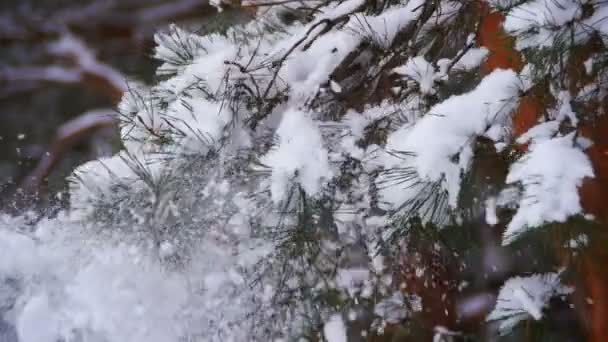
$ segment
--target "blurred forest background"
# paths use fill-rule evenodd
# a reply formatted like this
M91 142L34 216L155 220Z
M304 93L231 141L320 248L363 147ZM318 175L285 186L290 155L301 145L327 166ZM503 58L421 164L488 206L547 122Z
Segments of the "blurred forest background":
M229 9L220 12L204 0L2 0L0 4L0 209L6 211L19 211L34 206L40 209L66 201L61 194L67 187L65 177L78 165L88 160L110 154L120 149L114 109L122 93L133 83L151 84L158 62L153 59L154 33L167 27L172 23L195 30L218 30L248 18L246 12Z

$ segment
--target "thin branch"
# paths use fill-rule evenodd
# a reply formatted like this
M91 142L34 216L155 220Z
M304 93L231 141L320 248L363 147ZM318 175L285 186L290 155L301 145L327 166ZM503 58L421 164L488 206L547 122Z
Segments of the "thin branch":
M30 172L20 184L20 188L27 193L36 193L40 191L42 185L55 167L60 161L66 152L79 142L89 137L95 132L101 129L114 127L117 121L116 112L111 109L100 109L88 111L73 119L68 121L58 128L56 136L53 142L48 150L39 161L35 168Z
M49 45L48 52L53 56L70 59L73 65L69 66L57 65L38 66L6 67L0 70L0 81L12 82L18 81L33 82L31 81L71 84L81 83L91 87L106 95L116 103L120 100L122 94L128 90L126 77L116 69L98 60L90 49L80 40L69 34L65 34L61 39Z

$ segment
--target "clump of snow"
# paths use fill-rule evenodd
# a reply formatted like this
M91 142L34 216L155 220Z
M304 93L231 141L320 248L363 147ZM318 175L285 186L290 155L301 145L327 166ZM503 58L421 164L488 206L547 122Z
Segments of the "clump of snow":
M70 340L79 335L86 340L105 338L109 340L126 340L171 341L178 337L174 317L185 303L186 288L173 275L163 272L160 265L136 253L127 246L112 248L100 248L77 239L75 232L78 226L68 225L66 229L58 222L43 221L34 235L2 230L2 259L12 255L10 264L0 264L0 273L5 277L11 277L19 283L21 288L12 312L16 320L15 325L21 342L52 342L63 339Z
M441 78L441 75L436 72L434 66L427 61L423 56L418 56L409 59L406 64L394 69L395 72L408 78L416 82L419 86L421 93L431 95L436 92L434 88L435 81Z
M60 334L58 333L60 323L53 316L53 309L50 308L49 300L47 296L43 294L33 297L25 306L16 327L19 338L24 342L30 342L39 341L48 342L57 340L61 338ZM36 322L40 325L36 327L32 327Z
M558 273L548 273L546 274L538 274L527 277L517 277L511 278L505 283L501 289L494 309L487 317L487 321L499 321L499 332L503 335L507 333L521 321L531 318L539 321L543 316L542 311L546 306L551 298L557 296L563 296L571 293L573 289L561 284Z
M481 65L482 62L487 58L489 51L486 47L481 47L479 48L470 48L460 59L454 66L455 69L459 69L467 71L476 68Z
M290 56L281 72L283 77L290 85L291 93L293 97L305 99L316 93L320 85L326 83L334 69L342 62L344 58L354 50L360 42L360 38L350 31L333 31L319 36L311 47L305 51L298 51ZM310 34L314 36L324 26L320 25L317 30Z
M402 158L388 155L385 160L386 169L397 167L410 167L416 171L419 182L435 182L444 181L444 188L448 193L449 206L456 207L460 184L461 172L468 170L472 155L471 147L476 137L482 135L492 127L506 125L510 120L510 114L518 102L517 96L519 81L516 74L509 70L496 70L484 78L475 90L463 95L453 96L431 108L425 116L413 125L408 125L389 135L386 147L388 151L397 151L411 153L411 157ZM384 198L398 205L408 198L412 194L405 193L402 188L392 187L383 190Z
M91 204L97 200L101 200L111 198L115 193L114 187L122 182L132 184L134 188L143 186L134 169L134 165L130 164L134 157L123 151L114 156L88 162L78 167L69 178L70 182L70 192L73 218L84 217L93 207ZM158 175L160 166L159 161L150 161L147 165L151 171L150 174Z
M485 217L486 223L492 226L496 225L498 223L498 219L496 211L497 202L496 197L491 197L486 200L485 213Z
M172 128L177 134L176 138L184 149L192 151L203 152L210 146L212 146L223 138L226 128L231 122L233 118L231 111L225 106L219 103L215 103L201 98L197 99L192 99L186 104L183 102L173 102L168 109L168 113Z
M455 337L462 335L462 333L457 331L453 331L443 326L436 326L432 329L434 330L433 340L431 341L436 342L453 342Z
M328 321L324 324L323 331L325 339L329 342L347 342L347 334L345 325L343 320L341 316L336 314L331 316Z
M599 33L603 40L607 41L605 37L608 30L608 26L605 19L608 14L608 9L599 2L594 1L588 2L594 9L592 16L583 18L583 3L575 0L540 0L521 2L509 0L490 0L491 5L499 8L508 9L504 26L506 31L517 38L516 45L517 49L552 47L567 41L573 38L573 43L580 43L586 41L595 32Z
M154 57L165 62L157 70L157 74L174 74L184 69L188 61L183 60L185 47L189 53L193 53L200 54L204 53L204 47L205 41L203 37L184 30L177 26L172 24L168 28L166 32L159 32L154 35L154 40L156 44Z
M332 80L330 82L330 88L333 92L337 93L341 93L342 91L342 89L340 85L336 82Z
M583 63L585 68L586 73L589 75L591 75L593 70L593 57L590 57Z
M467 51L462 54L459 58L453 65L453 70L469 71L474 69L480 66L487 57L489 52L487 48L483 47L475 48L469 47ZM437 63L439 70L439 76L447 77L446 73L448 68L453 62L450 58L441 58ZM468 44L472 44L471 40Z
M589 245L589 238L587 234L580 234L574 238L569 240L565 245L564 247L574 249L583 248Z
M400 31L404 29L419 16L422 10L423 0L413 0L407 2L406 5L390 8L375 16L371 15L358 14L354 16L353 23L351 27L354 31L384 48L389 48Z
M592 6L593 4L594 14L584 20L581 26L581 33L585 36L589 34L591 30L597 31L604 42L604 44L608 43L608 38L606 37L608 34L608 24L606 20L608 16L608 7L600 1L591 1Z
M323 10L323 14L317 17L317 20L329 19L334 20L346 15L354 13L359 9L365 4L365 0L346 0L332 7L332 3L327 8Z
M318 194L324 182L332 177L332 171L329 163L327 151L323 144L323 139L318 126L312 119L310 113L291 109L286 111L276 132L279 138L277 146L262 158L262 163L271 168L271 192L274 203L280 203L288 192L290 181L294 180L310 195Z
M557 134L558 130L559 130L560 122L556 120L544 122L538 124L530 129L519 137L517 138L516 142L520 144L525 144L531 141L537 141L549 139Z
M376 304L374 308L374 313L380 317L385 321L393 324L398 323L410 316L412 312L417 312L422 310L422 305L420 297L413 295L405 296L399 290L387 298Z
M194 57L190 63L186 65L181 73L179 73L173 78L160 84L171 89L176 95L182 92L195 84L202 84L209 92L214 93L220 90L225 84L226 71L234 67L225 63L227 61L233 61L237 59L238 49L228 38L218 34L215 34L205 38L205 44L203 45L204 53Z
M523 194L517 211L508 225L503 237L503 244L508 244L515 240L521 233L548 222L563 222L569 217L582 212L578 191L584 178L594 176L591 164L586 154L574 144L574 132L565 136L548 139L542 139L531 144L529 153L512 165L506 180L508 184L520 183L523 187Z
M337 4L330 4L318 10L320 14L311 22L301 27L296 26L291 35L282 41L271 43L272 58L281 65L278 75L277 82L284 88L287 84L291 96L290 103L303 103L318 92L321 86L329 81L333 90L337 89L335 82L330 82L330 77L335 68L351 53L358 47L363 38L351 29L356 24L353 20L359 15L355 14L364 3L360 0L350 0ZM337 29L332 22L339 22L344 20L347 28Z
M358 292L368 290L366 287L369 283L370 277L370 271L366 268L359 267L357 268L342 268L338 270L335 281L337 286L347 291L351 296Z
M556 99L556 105L548 110L548 116L550 120L539 123L517 138L516 142L520 144L525 144L530 142L546 140L557 135L558 135L560 126L567 118L570 125L575 126L578 124L578 119L571 105L571 94L567 91L558 91L552 90Z
M347 133L342 139L341 143L344 151L354 158L360 160L374 158L369 158L373 148L369 148L365 150L355 144L357 141L364 138L366 128L375 122L378 122L388 118L395 113L401 113L407 115L405 118L406 121L414 121L417 117L417 111L411 108L417 107L416 101L410 101L399 103L392 103L384 100L380 105L372 107L367 107L363 112L357 112L353 110L348 111L340 121L345 127Z
M557 104L549 113L551 117L560 122L563 121L567 118L572 126L576 126L578 123L578 119L575 112L573 110L571 104L571 96L569 92L565 90L557 91L553 90L552 92L555 93Z
M123 241L114 242L89 239L87 232L78 225L63 219L43 220L34 227L29 227L16 218L1 217L0 222L0 298L9 302L2 302L2 310L11 309L1 313L15 328L21 342L54 342L60 340L73 341L141 341L162 342L179 341L206 334L208 341L221 341L220 334L230 331L234 340L247 340L250 326L238 328L241 324L248 325L242 317L254 308L253 303L247 301L248 286L234 266L236 262L220 241L204 241L186 268L180 271L168 269L148 248ZM7 297L5 284L10 281L16 284L11 295ZM222 320L217 322L215 316L219 309L222 313Z
M575 0L535 0L521 3L509 11L504 22L504 28L509 33L517 36L516 47L519 49L524 49L528 47L552 47L556 43L555 39L560 33L559 29L567 23L579 18L582 14L581 3ZM504 1L500 0L494 0L490 2L497 6L505 5Z

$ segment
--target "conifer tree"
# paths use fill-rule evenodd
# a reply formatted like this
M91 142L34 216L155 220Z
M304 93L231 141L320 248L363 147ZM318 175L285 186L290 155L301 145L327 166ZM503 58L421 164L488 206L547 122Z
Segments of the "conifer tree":
M606 258L603 205L605 158L601 138L606 101L608 6L600 0L491 0L307 1L217 3L218 8L240 6L257 10L255 20L220 31L190 32L175 26L156 35L156 57L164 63L157 71L158 84L150 88L131 86L118 107L123 148L117 155L83 164L70 176L70 207L52 218L2 217L0 223L0 308L21 341L432 341L600 341L602 324L601 297L607 284L598 266Z

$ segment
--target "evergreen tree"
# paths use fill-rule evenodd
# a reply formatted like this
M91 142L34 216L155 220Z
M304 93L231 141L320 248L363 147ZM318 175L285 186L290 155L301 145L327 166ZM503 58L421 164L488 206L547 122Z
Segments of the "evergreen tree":
M23 342L86 341L443 341L522 340L571 341L597 337L593 290L585 286L585 259L605 258L601 211L586 202L582 184L601 172L593 154L595 129L606 109L608 6L600 0L496 0L312 1L237 4L257 11L256 19L240 26L208 32L188 32L175 26L156 35L156 57L165 63L157 71L158 82L154 87L132 86L119 104L123 150L116 155L82 165L71 175L70 208L51 218L2 217L0 235L0 304L5 318ZM235 3L217 3L220 9Z

